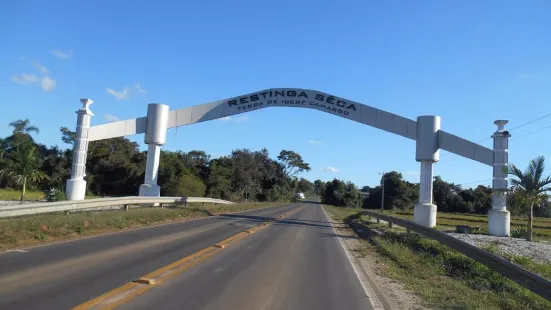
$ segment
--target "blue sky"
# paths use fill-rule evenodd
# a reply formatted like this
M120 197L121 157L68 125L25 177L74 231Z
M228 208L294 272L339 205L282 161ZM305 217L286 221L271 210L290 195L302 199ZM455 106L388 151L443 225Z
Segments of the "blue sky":
M59 126L74 128L80 98L93 98L93 125L146 115L147 102L164 103L175 109L275 87L291 87L315 89L356 101L413 119L420 115L438 115L442 117L442 129L476 142L488 138L495 130L494 119L508 119L510 129L551 112L551 1L177 1L54 1L11 1L3 4L0 13L0 35L3 43L0 52L0 136L7 136L11 131L7 125L12 119L27 118L41 129L38 140L49 145L61 144ZM361 186L378 184L379 172L395 170L403 173L406 179L417 182L419 165L415 160L415 142L315 110L293 108L269 108L235 117L228 121L212 121L169 130L167 150L204 150L215 156L229 154L235 148L266 149L275 157L281 149L297 150L312 167L306 178L329 180L335 177L351 181ZM523 135L551 125L551 116L511 131L512 136L523 136L510 142L510 161L523 167L536 155L550 155L549 130ZM435 173L450 181L468 186L491 183L491 168L442 151L441 162L435 165ZM491 139L481 143L491 148ZM142 135L130 138L142 142Z

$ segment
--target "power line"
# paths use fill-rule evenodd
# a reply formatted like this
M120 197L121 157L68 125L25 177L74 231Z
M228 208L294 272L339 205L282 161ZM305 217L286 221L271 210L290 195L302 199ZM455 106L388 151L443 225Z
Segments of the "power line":
M532 135L532 134L540 132L547 129L551 128L551 125L547 125L549 126L546 126L537 130L523 134L519 136L513 138L511 141L514 140L527 136Z
M535 118L519 125L515 127L508 129L509 132L526 126L533 123L551 116L551 112L547 114L543 115ZM551 128L551 125L544 127L535 131L523 134L519 136L515 137L509 140L511 141L542 131ZM440 164L455 160L462 157L456 157L454 158L448 159L443 161L439 161ZM441 158L450 155L459 156L459 155L449 152L445 151L448 152L443 154L439 157ZM479 144L488 140L492 139L492 135L479 141L475 144Z
M551 113L549 113L542 116L538 117L534 119L524 123L518 126L514 127L508 130L510 131L515 130L517 129L525 126L540 120L548 117L551 116Z
M551 116L551 112L547 114L543 115L523 123L515 127L508 129L509 132L524 127L528 125L546 118ZM545 127L536 131L513 138L512 140L518 139L518 138L526 136L546 129L551 128L551 124L550 126ZM493 138L490 136L475 143L478 144L484 142ZM451 154L458 156L457 155L452 153L446 153L441 156L442 157Z
M488 181L492 181L494 179L487 179L483 180L470 182L458 184L456 185L460 186L474 184L488 182Z

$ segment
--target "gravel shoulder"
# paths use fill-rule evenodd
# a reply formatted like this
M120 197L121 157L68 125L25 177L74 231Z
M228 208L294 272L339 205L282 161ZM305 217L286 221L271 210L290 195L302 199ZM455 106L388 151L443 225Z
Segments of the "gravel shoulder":
M451 236L470 244L481 248L496 247L498 251L505 254L528 257L536 262L543 263L551 263L551 244L544 242L530 242L519 238L499 237L486 235L476 234L447 233Z
M356 234L348 225L335 220L333 214L328 210L327 214L332 222L339 236L345 243L363 270L380 302L385 309L394 310L427 310L432 308L423 307L423 302L420 297L405 288L403 284L393 279L383 275L382 270L384 263L377 258L378 254L374 252L366 252L366 247L363 243L368 241L360 239Z

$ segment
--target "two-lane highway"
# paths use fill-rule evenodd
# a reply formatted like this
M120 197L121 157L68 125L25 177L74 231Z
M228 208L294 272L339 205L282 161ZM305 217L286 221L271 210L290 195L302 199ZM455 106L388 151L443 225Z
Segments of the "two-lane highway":
M0 309L69 309L103 295L166 265L193 255L245 230L272 219L270 224L228 244L170 279L161 279L136 296L128 295L124 303L119 303L119 309L370 309L368 299L326 217L318 204L291 204L286 206L245 212L130 231L29 249L25 253L13 252L0 255ZM284 218L275 219L280 214L286 214Z

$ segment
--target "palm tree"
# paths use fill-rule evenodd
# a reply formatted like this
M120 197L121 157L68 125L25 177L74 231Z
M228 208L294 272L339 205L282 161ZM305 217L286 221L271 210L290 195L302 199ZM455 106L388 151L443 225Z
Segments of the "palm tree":
M38 133L39 131L38 127L31 125L29 119L21 120L21 119L10 123L9 126L14 128L13 130L13 134L5 139L8 147L6 150L10 150L25 149L29 147L34 143L33 139L30 134L34 132L34 133Z
M38 157L36 154L36 147L33 146L25 151L17 151L15 155L13 165L9 168L0 170L0 177L3 176L9 177L13 183L20 185L22 189L21 194L20 203L23 203L27 185L41 181L45 179L49 179L48 176L39 170L40 166L40 162Z
M530 161L529 165L525 171L523 172L512 164L508 174L512 175L517 178L511 179L511 190L518 194L521 201L525 203L529 208L527 232L527 240L532 241L533 209L534 206L540 206L549 196L545 193L551 190L551 176L544 177L543 173L545 169L545 159L542 155Z
M26 134L30 135L31 132L38 133L39 133L39 128L33 125L30 125L30 121L28 119L22 120L20 119L10 123L9 126L14 128L13 133L13 134L20 133Z

